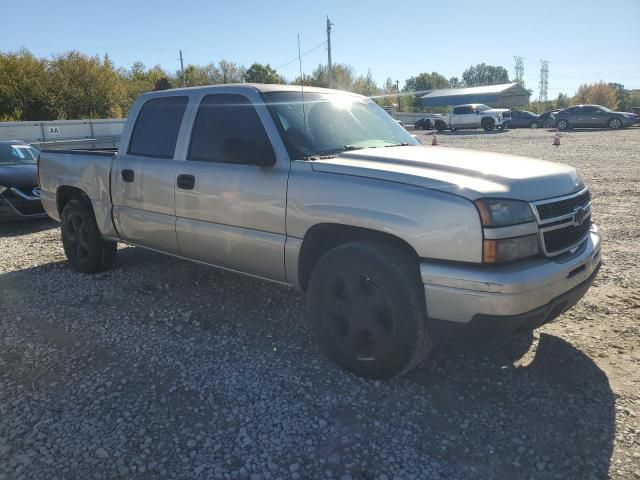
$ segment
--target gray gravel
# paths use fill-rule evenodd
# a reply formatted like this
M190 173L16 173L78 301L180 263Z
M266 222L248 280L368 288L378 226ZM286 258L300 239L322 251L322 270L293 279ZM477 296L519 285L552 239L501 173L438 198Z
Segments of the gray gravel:
M440 148L459 146L524 154L578 165L594 192L595 214L606 241L603 272L582 303L555 322L530 336L515 337L506 343L479 347L440 345L423 365L407 376L387 382L366 381L341 371L322 356L306 325L303 295L289 289L129 247L121 248L116 269L91 277L73 272L66 264L55 224L48 222L0 226L0 478L48 479L85 478L364 479L561 479L640 478L640 360L639 227L640 128L616 132L571 132L563 135L563 146L552 148L550 132L524 130L493 134L467 132L439 135Z

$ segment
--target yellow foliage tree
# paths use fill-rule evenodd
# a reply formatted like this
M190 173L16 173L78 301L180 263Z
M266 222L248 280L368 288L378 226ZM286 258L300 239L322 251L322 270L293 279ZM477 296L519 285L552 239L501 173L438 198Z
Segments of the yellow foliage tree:
M573 98L573 104L594 104L604 106L616 111L619 105L615 88L601 81L594 84L585 84L581 85Z

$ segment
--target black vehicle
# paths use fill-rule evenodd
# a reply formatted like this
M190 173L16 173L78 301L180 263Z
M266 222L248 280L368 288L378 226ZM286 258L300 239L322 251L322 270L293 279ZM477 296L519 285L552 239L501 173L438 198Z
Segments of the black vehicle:
M508 128L536 128L544 126L544 123L540 120L540 116L532 112L528 111L519 111L515 110L511 112L511 119L508 123Z
M0 220L26 219L46 217L40 199L40 191L37 178L37 160L40 150L22 141L0 141Z
M539 115L538 122L538 127L551 127L555 126L555 115L563 109L555 109L543 113Z
M431 120L427 118L421 118L414 123L414 129L417 130L431 130L432 128L431 124Z
M561 130L565 130L571 128L608 128L615 129L632 126L635 122L635 115L632 113L612 111L606 107L598 105L577 105L565 109L555 114L555 127Z

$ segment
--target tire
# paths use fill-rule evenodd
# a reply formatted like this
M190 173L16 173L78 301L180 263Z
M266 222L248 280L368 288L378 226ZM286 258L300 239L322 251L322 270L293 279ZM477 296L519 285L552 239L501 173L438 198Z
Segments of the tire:
M566 130L570 128L569 122L568 121L564 119L561 119L557 121L555 127L559 129L560 130Z
M115 261L117 250L117 244L103 239L96 224L95 217L91 208L86 201L75 199L70 201L64 208L61 215L61 237L65 253L70 264L74 270L83 273L93 273L103 271L111 267Z
M435 127L438 132L441 132L445 130L446 126L443 122L438 121L435 123Z
M481 127L486 131L492 131L495 127L495 120L491 118L487 117L481 120Z
M611 118L608 123L608 127L611 129L619 129L622 127L622 123L620 119L616 118Z
M308 297L309 318L323 351L342 368L366 378L388 378L403 374L419 364L431 348L432 339L426 314L424 294L417 266L401 251L381 243L360 241L354 241L339 246L326 253L319 261L313 271L309 282Z
M539 127L538 123L534 121L529 124L529 128L536 129Z

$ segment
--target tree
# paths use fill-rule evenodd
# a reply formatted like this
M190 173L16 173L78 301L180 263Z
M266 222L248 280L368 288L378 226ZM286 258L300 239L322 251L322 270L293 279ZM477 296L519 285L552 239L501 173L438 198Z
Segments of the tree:
M604 106L614 110L618 110L618 102L615 88L601 81L594 84L585 84L581 85L573 99L573 104L595 104Z
M356 93L369 97L377 96L380 92L379 88L375 82L372 77L371 71L369 70L366 76L362 76L357 77L353 83L351 90Z
M171 81L168 77L164 76L157 79L154 84L154 91L158 91L165 90L173 88L173 85Z
M559 93L557 98L555 102L555 108L562 109L568 107L570 104L570 100L567 94Z
M609 86L615 90L616 95L616 99L618 103L618 108L623 111L627 111L631 109L632 105L629 104L629 90L626 90L622 84L618 83L608 83L608 87Z
M259 83L270 84L285 83L283 78L268 64L265 65L257 63L253 63L246 71L244 75L244 81L251 83Z
M403 97L404 101L401 100L401 106L403 111L419 111L422 109L419 97L429 91L438 89L449 88L449 81L442 75L434 71L431 73L421 73L415 77L411 77L405 81L405 84L402 91L406 93L412 92L412 95L406 95Z
M14 53L0 53L0 121L44 120L57 118L57 107L51 94L53 90L50 84L47 61L43 59L37 59L28 50L24 49Z
M477 65L468 67L463 73L462 76L464 83L467 87L508 83L509 81L508 71L504 67L487 65L482 63Z
M50 63L51 84L55 87L53 94L59 110L58 114L59 118L71 119L92 118L120 118L125 115L129 101L124 82L107 55L101 61L99 57L89 57L77 51L71 51L64 54L57 55Z
M344 64L332 64L333 82L333 88L341 90L352 90L354 81L354 70L350 65ZM293 83L298 85L302 84L307 85L327 88L329 87L328 76L328 67L320 63L310 75L303 75L303 77L297 77Z
M450 88L457 88L462 87L462 83L459 78L454 76L450 78L448 83Z

